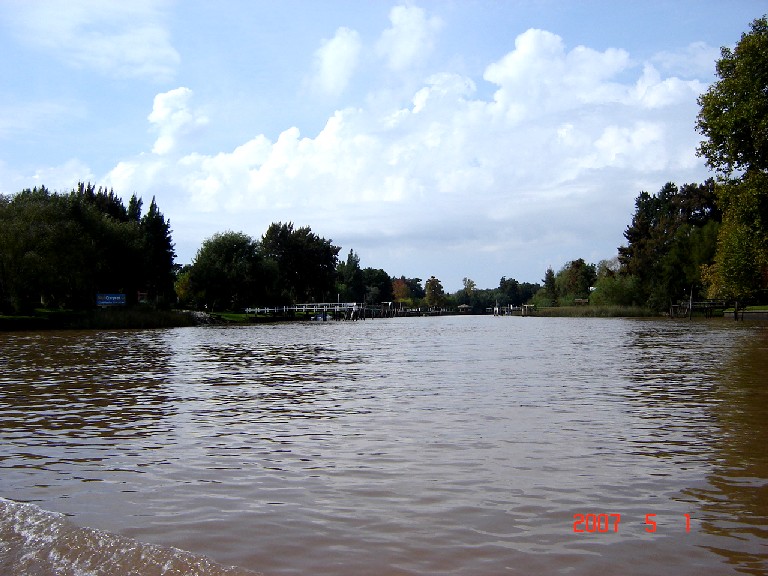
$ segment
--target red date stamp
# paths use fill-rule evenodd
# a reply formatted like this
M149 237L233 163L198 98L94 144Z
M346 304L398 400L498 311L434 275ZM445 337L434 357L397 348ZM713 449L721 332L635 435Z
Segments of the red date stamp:
M578 533L596 533L619 532L619 526L621 522L621 514L615 513L587 514L578 514L574 514L573 532ZM654 533L657 529L656 514L651 513L645 515L645 532L650 533ZM685 531L690 533L691 521L690 514L685 513L683 516L685 520Z

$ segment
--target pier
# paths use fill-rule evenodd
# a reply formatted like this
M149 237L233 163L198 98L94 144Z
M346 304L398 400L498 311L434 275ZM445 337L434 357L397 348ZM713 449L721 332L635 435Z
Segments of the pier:
M303 316L308 319L319 320L355 320L360 319L364 320L366 316L373 317L376 309L368 306L364 303L348 302L338 302L336 303L311 303L269 307L253 307L244 309L246 314L281 316Z
M416 308L400 307L394 302L383 302L378 305L354 302L338 302L334 303L309 303L267 307L252 307L244 309L246 314L263 315L278 317L303 317L309 320L325 321L330 320L358 320L414 316L431 316L455 314L452 310L441 308L432 308L422 307Z
M694 312L701 312L705 318L712 318L716 310L723 310L728 307L728 303L721 300L712 300L694 301L690 299L687 301L683 300L678 304L673 304L670 306L669 317L685 317L692 318Z

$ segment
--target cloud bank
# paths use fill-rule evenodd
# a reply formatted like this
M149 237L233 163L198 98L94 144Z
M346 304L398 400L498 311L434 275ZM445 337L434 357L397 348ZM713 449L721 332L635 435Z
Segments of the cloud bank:
M615 241L631 215L632 200L643 186L656 190L667 179L687 179L701 166L694 152L698 140L693 129L697 97L706 87L700 80L663 75L653 62L637 63L622 49L598 51L581 45L569 50L558 35L533 28L517 36L513 50L486 67L481 80L492 86L492 98L480 99L474 78L448 72L429 75L406 102L393 97L388 106L352 107L337 110L317 135L307 136L289 126L274 140L260 133L232 150L213 154L180 151L179 141L192 132L206 129L205 115L194 111L194 92L185 86L157 95L149 120L159 135L151 150L116 166L108 175L108 184L121 191L173 190L174 208L183 222L209 222L208 234L224 227L241 229L258 236L273 221L288 220L313 226L319 233L363 254L364 264L384 267L390 274L447 275L464 261L467 275L485 279L500 272L536 282L548 264L557 266L572 258L612 257L616 246L605 247L606 238ZM419 65L417 46L428 46L441 26L418 9L400 7L391 11L391 28L384 31L374 49L383 63L396 71ZM317 87L326 93L340 93L352 77L363 47L358 33L342 27L316 51ZM417 251L423 271L398 269L398 262L410 261ZM532 265L516 274L516 259L524 253ZM460 282L460 271L444 279L451 288ZM664 55L658 61L675 64L673 55Z

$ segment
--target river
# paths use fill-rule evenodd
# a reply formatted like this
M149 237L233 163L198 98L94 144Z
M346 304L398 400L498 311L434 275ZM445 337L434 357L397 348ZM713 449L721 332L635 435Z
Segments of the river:
M768 326L741 322L448 316L444 317L136 331L0 333L0 573L42 576L222 574L307 575L693 574L768 574Z

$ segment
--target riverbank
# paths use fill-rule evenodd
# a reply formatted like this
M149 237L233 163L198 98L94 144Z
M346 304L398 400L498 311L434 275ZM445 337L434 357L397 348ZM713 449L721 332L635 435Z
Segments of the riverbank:
M582 305L578 306L562 306L554 307L536 308L531 315L541 317L579 317L602 318L625 317L625 318L642 317L657 317L661 315L648 308L636 306L605 306Z
M202 322L192 314L183 311L165 310L160 310L149 307L133 307L131 308L112 308L83 311L55 310L36 310L33 314L14 316L0 316L0 331L14 331L60 329L125 329L164 328L190 326L198 325Z

